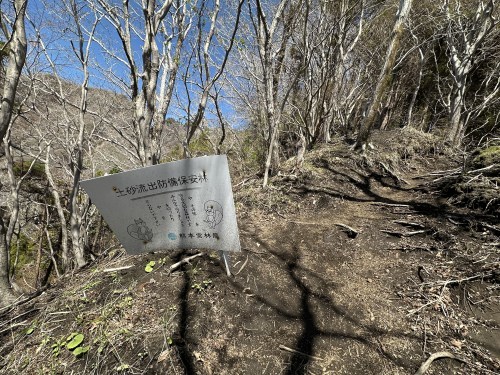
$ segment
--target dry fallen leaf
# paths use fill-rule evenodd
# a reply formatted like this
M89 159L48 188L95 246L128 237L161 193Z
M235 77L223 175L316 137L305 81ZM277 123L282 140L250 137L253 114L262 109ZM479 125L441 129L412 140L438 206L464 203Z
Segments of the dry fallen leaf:
M157 361L157 363L160 363L167 359L167 358L169 354L170 349L167 349L163 351L159 354Z
M452 345L459 349L461 349L463 344L462 341L455 339L453 339L450 341L451 345Z
M204 362L201 356L201 353L197 352L198 351L193 351L193 355L195 356L196 360L200 362Z

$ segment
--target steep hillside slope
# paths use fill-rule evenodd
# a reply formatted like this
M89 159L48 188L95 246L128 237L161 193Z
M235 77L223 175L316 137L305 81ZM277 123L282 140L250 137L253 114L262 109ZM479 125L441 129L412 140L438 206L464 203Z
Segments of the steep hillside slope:
M262 191L257 180L234 181L243 252L231 255L233 276L227 277L217 254L196 250L129 256L114 252L85 269L63 278L40 295L0 312L0 374L80 373L97 374L414 374L433 352L448 358L425 365L428 374L487 374L500 372L499 224L498 216L453 207L429 187L433 170L451 168L437 156L397 165L382 157L353 155L346 146L334 145L311 152L302 167L276 177L269 189ZM174 263L200 253L198 257L171 270ZM144 269L152 259L156 262L151 273Z

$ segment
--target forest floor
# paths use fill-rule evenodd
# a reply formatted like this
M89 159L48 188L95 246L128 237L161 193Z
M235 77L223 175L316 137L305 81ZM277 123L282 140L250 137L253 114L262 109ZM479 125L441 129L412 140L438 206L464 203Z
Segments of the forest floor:
M233 276L227 277L217 253L206 252L172 273L168 270L172 264L201 251L193 250L135 256L109 254L87 268L64 277L41 294L20 305L0 310L0 374L6 374L289 374L415 374L432 353L445 357L426 364L419 374L500 374L500 279L499 268L500 238L498 214L487 214L453 206L431 188L430 182L440 176L434 172L452 167L445 159L437 156L408 161L401 169L383 162L373 163L361 156L353 156L347 148L331 146L311 152L302 169L276 176L267 190L259 189L260 180L244 180L234 185L242 251L230 255ZM75 334L83 334L82 354L75 353ZM152 272L145 272L145 266L152 260L157 261Z

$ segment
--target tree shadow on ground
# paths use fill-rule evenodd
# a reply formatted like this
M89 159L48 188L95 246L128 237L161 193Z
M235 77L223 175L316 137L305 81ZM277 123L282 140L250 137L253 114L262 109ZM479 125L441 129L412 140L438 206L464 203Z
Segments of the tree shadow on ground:
M190 292L192 282L190 273L185 271L182 274L182 285L178 293L179 307L179 321L178 328L179 330L174 340L173 344L176 346L180 360L184 369L186 375L196 374L193 356L189 349L188 327L190 319L189 304L189 290ZM183 258L193 254L189 254L185 251L181 251L173 257L173 262L175 263L182 260Z
M287 262L287 268L289 274L296 286L300 291L300 319L302 322L302 332L298 338L295 346L299 352L306 354L306 356L296 352L292 357L286 373L287 375L298 374L305 374L306 368L309 361L309 356L313 355L314 343L315 338L320 332L316 324L315 317L310 305L310 300L312 293L310 289L304 284L295 272L298 266L298 262L300 259L298 248L294 247L293 252Z
M390 197L381 195L375 191L375 185L377 182L380 186L403 192L414 191L421 190L418 188L403 188L394 176L387 176L372 168L364 168L364 174L362 169L352 167L334 168L327 160L321 159L315 162L316 166L329 172L332 179L341 177L342 181L336 181L326 188L323 184L311 183L305 183L294 186L294 192L301 196L309 194L324 194L334 198L342 199L355 202L366 202L381 203L397 205L406 205L412 210L418 213L429 217L438 218L445 218L450 216L458 220L465 222L472 220L496 221L499 217L478 212L472 212L468 210L464 213L459 212L453 207L447 204L433 203L411 200L400 200ZM361 197L353 193L348 193L346 187L346 183L350 184L354 191L360 191L365 197ZM393 180L393 184L387 181Z
M287 273L288 281L283 280L274 275L272 281L282 283L288 282L293 289L290 289L289 296L293 295L298 308L290 312L290 306L295 304L290 300L288 306L280 302L280 297L272 294L272 286L261 286L267 289L265 293L258 294L254 297L261 303L268 307L284 320L300 323L300 327L295 334L294 351L286 365L285 375L303 375L308 373L308 366L316 355L315 349L318 338L353 341L367 347L382 359L390 361L396 366L410 370L414 369L414 364L399 358L384 349L379 340L384 337L404 338L419 342L421 338L415 335L395 330L389 330L373 325L364 324L355 315L354 311L350 311L334 301L326 292L321 293L316 290L318 285L323 285L325 290L334 290L338 287L329 280L325 280L323 276L299 264L301 260L299 247L292 245L288 247L288 243L280 243L282 247L291 248L289 252L281 252L254 233L247 233L260 244L260 248L272 256L271 262ZM342 322L337 330L330 327L322 327L318 319L318 309L330 311L333 315L332 320L337 319ZM246 287L235 280L231 280L233 285L243 292ZM270 278L260 274L257 280L265 280ZM250 272L260 272L258 268Z

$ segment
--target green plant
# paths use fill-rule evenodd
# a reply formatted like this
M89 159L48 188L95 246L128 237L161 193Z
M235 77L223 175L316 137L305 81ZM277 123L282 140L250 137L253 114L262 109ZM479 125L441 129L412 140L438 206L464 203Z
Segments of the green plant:
M83 346L75 348L72 352L74 356L79 357L84 354L88 352L90 348L89 346Z
M91 289L100 284L101 284L101 280L97 280L89 282L83 286L82 291L87 291Z
M71 351L74 356L78 357L89 351L90 347L91 346L81 346L84 340L84 336L82 333L74 332L69 336L67 337L66 341L66 345L67 349Z
M15 267L15 271L17 271L30 262L34 261L36 252L37 244L24 234L20 233L18 239L12 242L10 248L10 253L11 267ZM13 264L16 260L17 258L17 263Z
M67 339L67 347L69 350L73 350L74 349L82 343L84 339L84 335L80 333L72 333Z
M32 322L32 324L26 329L25 329L24 333L27 335L31 335L34 331L36 328L36 322Z
M33 165L30 171L30 176L33 178L38 178L45 179L46 175L45 174L45 166L43 163L35 161L34 164L33 160L23 160L21 161L15 161L13 167L13 171L16 177L19 177L27 173L32 163Z
M164 342L167 346L172 346L173 344L173 339L171 335L173 328L173 324L175 317L177 314L177 306L173 304L169 306L168 311L169 313L163 316L162 319L162 328L163 332Z
M482 149L478 150L475 154L476 154L475 158L473 159L473 163L475 167L486 167L496 163L500 163L500 145L495 145Z
M119 167L115 165L106 173L102 170L100 170L100 169L95 172L95 176L98 177L102 177L102 176L114 174L123 172L123 170Z
M241 149L240 154L243 159L243 165L247 168L251 170L260 170L265 163L266 153L266 149L263 143L261 138L255 130L250 129L241 131L240 136L242 140L241 145Z
M203 280L202 282L198 282L193 284L191 287L193 289L197 291L198 292L200 292L209 288L213 286L213 284L211 280Z
M105 333L101 335L102 336L94 340L93 344L97 345L97 351L100 355L102 353L109 343L107 337Z
M189 149L190 153L194 156L205 155L209 155L214 153L214 151L212 147L207 134L206 133L202 131L195 139L191 140L190 144L189 145Z
M51 340L51 338L49 337L45 337L40 343L37 349L36 350L35 354L38 354Z
M123 300L119 302L118 306L117 304L118 309L123 309L127 307L131 307L133 303L133 297L129 296L128 296L124 298L123 299Z
M60 353L62 348L66 346L66 340L62 339L60 339L51 345L52 353L54 357L60 356L59 355Z
M123 172L121 168L115 165L116 166L114 166L109 170L108 174L114 174Z
M114 369L118 372L120 372L128 370L130 367L130 365L126 364L122 364L118 366Z
M155 261L151 261L147 263L145 267L145 272L149 273L153 271L153 267L157 264L156 263Z

